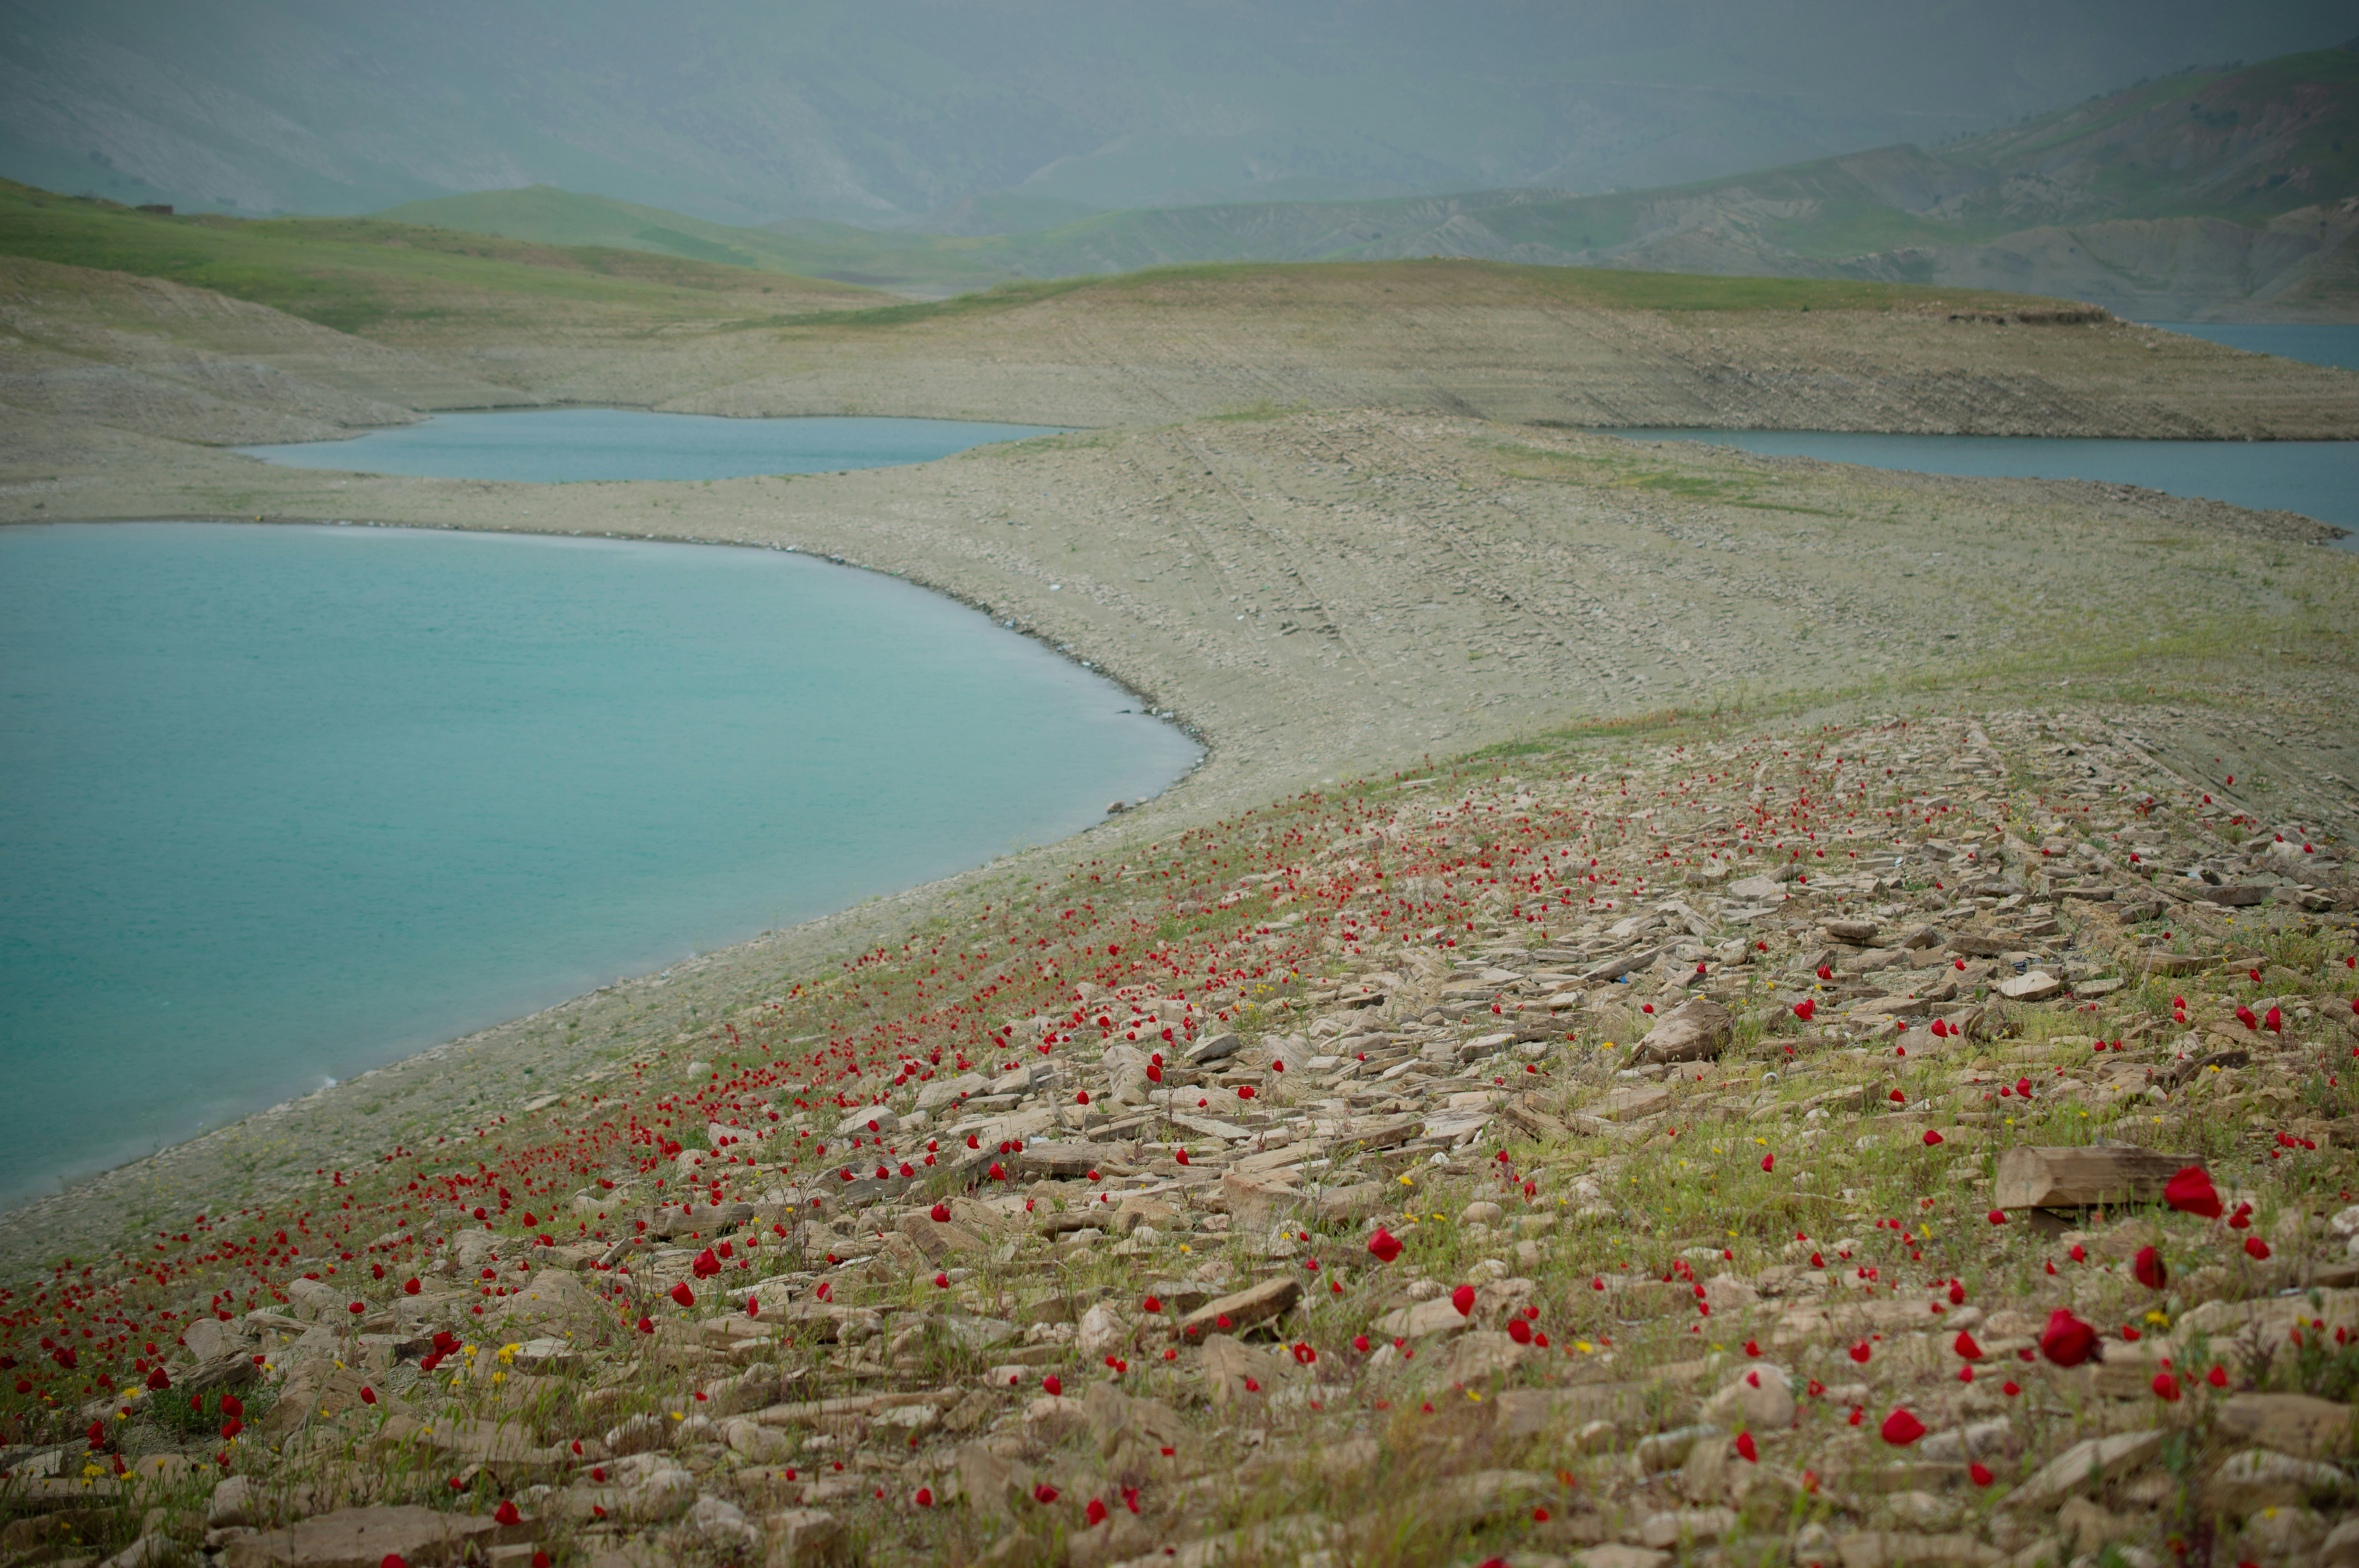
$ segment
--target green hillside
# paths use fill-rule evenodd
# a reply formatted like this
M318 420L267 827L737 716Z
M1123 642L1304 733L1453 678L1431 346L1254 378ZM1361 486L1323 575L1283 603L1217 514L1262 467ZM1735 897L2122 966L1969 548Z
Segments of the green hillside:
M2344 237L2329 210L2359 191L2359 52L2344 48L2283 57L2243 69L2184 72L1935 150L1896 146L1680 186L1590 195L1521 189L1375 200L1233 203L1074 214L1073 204L1011 195L971 200L940 215L945 232L883 232L804 218L743 229L545 186L410 203L383 216L553 244L624 248L937 297L1013 279L1093 276L1205 262L1379 259L1447 255L1571 265L1777 276L1844 274L1965 282L2003 275L2009 264L1953 254L2046 227L2146 220L2221 220L2253 232L2314 207L2322 212L2290 254L2280 235L2264 248L2278 280L2348 270L2332 254ZM2071 264L2073 244L2048 241L2042 291L2089 294L2122 308L2134 259L2114 254ZM2236 263L2217 278L2178 278L2181 292L2236 287ZM988 232L1055 220L1029 232Z
M242 220L210 214L169 216L140 212L113 202L57 195L0 179L0 252L66 265L161 277L255 301L343 330L359 330L394 318L485 315L570 306L689 316L738 315L794 301L802 309L861 304L872 296L844 284L654 254L641 247L560 244L429 228L372 218Z

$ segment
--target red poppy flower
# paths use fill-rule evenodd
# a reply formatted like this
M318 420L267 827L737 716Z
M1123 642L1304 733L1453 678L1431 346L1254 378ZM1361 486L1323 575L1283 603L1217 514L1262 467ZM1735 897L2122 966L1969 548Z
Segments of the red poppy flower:
M2059 1308L2053 1312L2040 1336L2039 1350L2051 1363L2062 1368L2077 1367L2086 1361L2094 1351L2097 1341L2096 1332L2092 1325L2080 1319L2068 1309Z
M2163 1195L2168 1206L2174 1209L2209 1218L2219 1218L2223 1212L2223 1206L2207 1171L2201 1165L2190 1165L2178 1171L2166 1184Z

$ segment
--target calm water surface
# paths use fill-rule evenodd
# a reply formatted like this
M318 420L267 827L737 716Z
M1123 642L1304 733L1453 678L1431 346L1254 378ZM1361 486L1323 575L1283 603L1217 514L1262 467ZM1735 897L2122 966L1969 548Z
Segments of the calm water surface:
M1124 690L955 603L900 582L777 552L408 530L141 524L0 529L0 1198L138 1154L230 1117L614 979L1085 827L1110 801L1159 792L1200 754L1185 734L1140 713Z
M2289 510L2353 531L2334 544L2359 550L2359 441L2249 442L2148 441L1806 432L1739 432L1680 429L1620 429L1607 432L1636 439L1680 439L1727 445L1767 455L1797 455L1863 466L1963 476L2008 476L2083 480L2134 484L2175 494L2212 499L2249 508ZM2359 326L2221 326L2157 323L2166 329L2256 351L2359 370Z
M2267 353L2304 362L2359 371L2359 324L2310 325L2284 324L2216 324L2158 322L2149 325L2250 351Z
M843 417L747 419L592 408L436 415L419 423L335 441L249 447L239 449L275 463L315 469L529 482L651 480L692 481L767 474L822 472L929 461L975 446L1055 433L1043 427L921 419Z
M2187 442L1892 435L1827 432L1740 432L1680 429L1618 429L1605 432L1635 439L1701 441L1770 455L1797 455L1867 467L1954 475L2064 478L2135 484L2176 494L2210 498L2250 508L2288 510L2354 531L2333 543L2343 548L2359 547L2359 442Z

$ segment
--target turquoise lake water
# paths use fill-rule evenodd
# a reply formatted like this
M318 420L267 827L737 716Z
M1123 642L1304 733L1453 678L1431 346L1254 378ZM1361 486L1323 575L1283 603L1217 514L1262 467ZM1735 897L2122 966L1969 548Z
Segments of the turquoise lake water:
M648 480L696 481L766 474L825 472L930 461L976 446L1056 433L1043 427L924 419L852 417L746 419L600 408L566 408L506 412L435 415L419 423L334 441L249 447L238 449L275 463L315 469L533 482Z
M2221 324L2154 322L2147 325L2255 352L2268 353L2309 362L2359 371L2359 324Z
M2007 476L2090 480L2130 484L2253 508L2292 511L2350 530L2335 546L2359 550L2359 441L2242 442L2158 441L1806 432L1755 432L1631 428L1604 432L1636 439L1680 439L1726 445L1767 455L1795 455L1869 467L1964 476ZM2155 324L2251 351L2359 370L2359 326L2227 326Z
M786 552L395 529L124 524L0 529L0 1201L138 1155L236 1115L613 980L1082 829L1111 801L1158 794L1201 755L1185 733L1137 711L1130 694L975 611L908 584Z

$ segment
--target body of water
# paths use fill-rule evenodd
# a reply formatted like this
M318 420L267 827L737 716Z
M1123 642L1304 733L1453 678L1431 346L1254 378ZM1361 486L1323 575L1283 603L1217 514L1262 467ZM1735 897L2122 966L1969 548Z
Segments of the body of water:
M1963 476L2006 476L2104 481L2230 503L2245 508L2288 510L2354 531L2333 543L2341 548L2359 548L2359 442L2201 442L1815 432L1719 431L1685 429L1617 429L1604 432L1634 439L1700 441L1769 455L1791 455L1876 468Z
M1674 429L1620 429L1604 432L1636 439L1678 439L1727 445L1767 455L1791 455L1875 468L1952 475L2071 479L2133 484L2174 494L2221 501L2255 510L2288 510L2353 531L2334 544L2359 550L2359 441L2227 442ZM2244 350L2359 370L2359 326L2151 324Z
M2303 362L2359 371L2359 324L2223 324L2157 322L2147 325L2254 352L2267 353Z
M1158 794L1196 761L1200 749L1112 684L964 607L907 584L786 552L393 529L122 523L0 529L0 1199L138 1155L219 1121L604 983L1088 827L1110 800Z
M374 431L347 439L241 448L246 454L288 466L404 475L535 482L651 480L695 481L770 474L821 472L926 462L976 446L1056 433L1043 427L924 419L850 417L736 418L596 408L435 415L416 425Z

